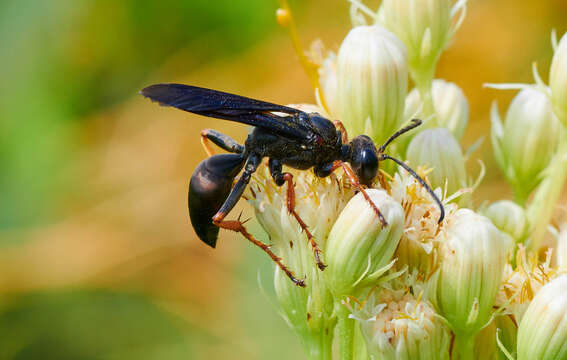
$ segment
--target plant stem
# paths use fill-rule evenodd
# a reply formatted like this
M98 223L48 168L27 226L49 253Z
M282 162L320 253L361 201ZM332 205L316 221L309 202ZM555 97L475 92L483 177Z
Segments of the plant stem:
M350 313L346 307L338 300L335 304L335 309L337 314L338 322L339 350L339 360L353 360L354 342L354 329L355 321L348 317Z
M455 337L457 355L456 359L461 360L474 360L474 344L475 336L471 336L470 334L456 334Z
M435 115L435 111L433 99L432 94L432 84L433 80L434 68L427 71L415 71L411 74L414 81L419 92L421 100L423 104L423 108L420 114L425 118L432 116L430 115ZM437 120L435 116L428 120L426 124L427 128L437 127Z
M314 360L332 360L333 351L332 347L333 341L333 329L329 329L329 331L322 332L319 336L315 336L310 340L309 349L309 359Z
M514 201L520 206L525 208L527 200L529 194L526 194L524 190L523 192L521 186L511 186L513 187Z

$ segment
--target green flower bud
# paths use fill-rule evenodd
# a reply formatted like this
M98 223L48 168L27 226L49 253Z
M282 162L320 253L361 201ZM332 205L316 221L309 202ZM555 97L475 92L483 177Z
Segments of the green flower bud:
M563 36L557 48L553 57L549 78L549 82L551 91L551 101L553 105L553 110L557 117L562 122L563 126L567 126L567 33L563 35Z
M457 140L461 139L467 125L469 116L469 107L467 99L462 91L456 84L440 79L434 79L432 86L432 96L436 120L436 124L440 127L447 128ZM406 113L409 116L420 113L420 109L423 105L420 94L417 88L413 88L409 93L406 99Z
M519 326L518 332L517 357L518 360L554 360L567 359L567 274L554 279L543 287L536 295L527 310Z
M465 168L465 161L460 146L451 133L446 128L438 128L424 130L413 138L407 150L406 158L412 166L420 165L433 169L427 176L433 188L439 187L444 190L447 185L447 193L452 194L467 186L467 180Z
M450 324L457 337L469 338L475 335L489 320L502 279L505 264L512 247L511 238L502 234L486 217L479 215L468 209L459 209L446 225L446 231L440 234L441 238L440 253L441 259L440 270L432 283L436 293L435 302L440 314L446 318Z
M381 24L397 35L407 47L411 74L416 83L432 79L437 61L443 51L446 47L463 20L465 3L460 2L452 8L452 0L384 0L378 12L377 22ZM455 23L452 19L453 16L460 13L460 17Z
M500 119L496 105L493 105L491 116L492 122L492 129L491 136L495 157L507 180L513 188L518 201L523 203L527 197L541 180L541 172L548 164L557 147L560 125L552 111L551 103L545 94L532 87L528 87L519 92L510 104L503 126Z
M387 270L400 240L404 226L404 213L402 207L383 190L369 189L365 191L389 224L383 228L377 215L368 203L361 192L353 197L344 208L334 224L327 241L325 257L328 267L324 272L325 279L334 296L355 295L355 290L374 281Z
M483 211L483 215L489 218L498 229L509 235L517 242L523 241L527 228L527 221L524 209L520 206L513 202L508 200L501 200L493 203Z
M377 143L382 143L402 125L408 77L407 58L405 47L399 39L389 31L379 26L360 26L352 29L346 37L341 45L338 56L337 71L337 85L338 113L340 118L351 137L363 134L370 136Z
M430 304L415 297L411 294L401 290L380 289L380 291L374 291L360 309L354 309L352 317L360 323L362 333L366 341L366 346L371 359L389 360L450 359L449 351L451 340L450 331L436 314L434 309Z

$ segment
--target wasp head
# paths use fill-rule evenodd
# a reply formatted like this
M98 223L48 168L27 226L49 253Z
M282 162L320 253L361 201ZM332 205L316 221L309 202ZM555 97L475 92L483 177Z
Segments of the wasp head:
M379 162L378 151L372 140L367 135L358 135L350 143L350 156L348 161L359 179L360 183L369 186L371 185L378 172Z

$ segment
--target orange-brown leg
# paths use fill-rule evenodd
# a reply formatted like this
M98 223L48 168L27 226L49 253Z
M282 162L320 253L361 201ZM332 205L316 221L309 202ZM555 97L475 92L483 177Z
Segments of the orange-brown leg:
M320 270L324 270L326 266L321 259L321 254L322 252L318 246L313 236L308 229L308 227L295 210L295 194L293 180L293 175L290 173L283 173L283 178L287 183L287 208L289 212L293 215L299 224L301 228L305 233L312 248L314 253L315 262Z
M207 137L208 133L208 129L206 129L201 131L201 143L206 152L209 157L213 156L215 154L211 146Z
M270 256L270 257L279 267L297 286L304 287L306 286L304 279L297 279L294 275L292 271L290 270L282 263L281 258L276 255L271 251L270 246L254 238L246 229L243 224L240 220L231 220L225 221L223 220L226 214L222 213L217 213L213 218L214 224L220 228L229 230L240 233L248 240L252 243L260 248L266 253Z
M334 120L333 123L337 129L341 132L341 137L343 145L344 144L348 143L348 134L345 127L344 126L341 121L337 120Z
M357 191L361 192L368 203L377 215L383 227L387 226L387 222L380 211L372 201L369 196L366 192L364 187L359 181L356 175L352 169L347 163L340 161L336 161L333 167L335 169L339 167L342 167L345 173L352 185Z

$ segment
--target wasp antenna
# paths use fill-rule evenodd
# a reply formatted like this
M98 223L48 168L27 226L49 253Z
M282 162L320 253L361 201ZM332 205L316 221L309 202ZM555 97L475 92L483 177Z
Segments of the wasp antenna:
M411 168L406 164L400 160L396 158L390 156L386 154L380 154L381 160L386 159L392 160L397 164L403 168L409 173L425 188L435 201L438 205L440 209L440 215L438 223L442 222L445 216L444 206L440 200L428 184Z
M422 121L419 119L412 119L410 124L405 127L404 127L396 132L388 138L384 144L379 147L378 152L382 153L390 143L398 137L422 124Z

